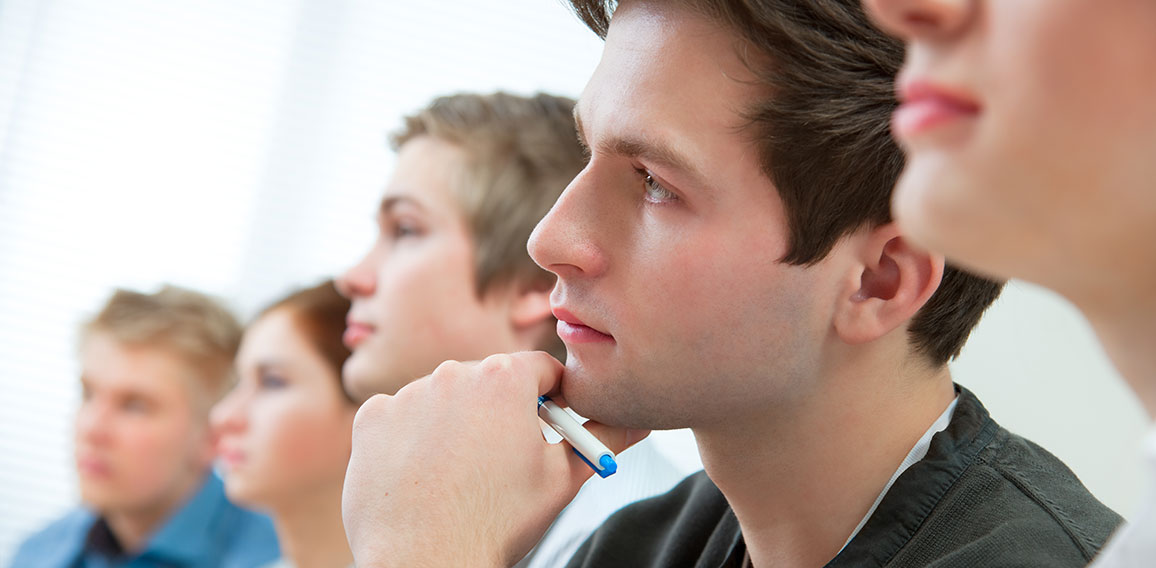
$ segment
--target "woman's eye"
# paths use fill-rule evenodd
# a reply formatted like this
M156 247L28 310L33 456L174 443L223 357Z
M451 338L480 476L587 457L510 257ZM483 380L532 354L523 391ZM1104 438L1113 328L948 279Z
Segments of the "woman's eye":
M650 173L643 170L642 172L647 200L656 203L663 203L677 200L678 196L661 185Z
M258 384L261 389L279 389L284 387L288 384L286 380L278 375L272 374L263 374L258 377Z

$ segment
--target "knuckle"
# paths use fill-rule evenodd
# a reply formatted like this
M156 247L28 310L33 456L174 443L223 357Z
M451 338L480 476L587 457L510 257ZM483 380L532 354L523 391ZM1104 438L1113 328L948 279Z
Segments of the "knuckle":
M383 418L388 411L390 401L390 397L378 394L371 397L364 403L360 407L356 413L354 418L353 427L355 434L360 431L372 426L378 421Z
M463 363L455 360L446 360L438 365L431 374L431 378L438 380L443 380L460 374L465 366Z
M508 354L502 353L488 356L480 363L479 368L482 373L488 376L493 375L501 375L506 374L511 371L514 365L514 358Z

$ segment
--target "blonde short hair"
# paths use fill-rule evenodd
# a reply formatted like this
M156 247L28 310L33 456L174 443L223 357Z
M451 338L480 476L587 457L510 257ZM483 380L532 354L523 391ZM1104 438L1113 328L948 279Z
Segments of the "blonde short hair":
M82 325L80 336L81 346L94 333L103 333L126 345L155 347L166 350L186 362L208 396L210 402L216 402L234 383L233 361L240 343L242 328L236 319L222 304L205 294L166 284L158 292L147 294L118 288L95 316Z
M552 206L564 189L585 166L587 158L578 140L573 112L575 100L565 97L542 94L525 97L498 92L491 94L458 94L436 98L428 107L404 119L404 126L392 136L393 149L397 150L407 142L421 136L430 136L457 145L466 155L466 164L454 193L471 233L475 252L475 271L478 296L482 296L495 286L513 283L526 286L551 286L555 276L536 265L527 253L526 246L531 232ZM566 355L564 346L554 333L549 333L540 348L562 358Z

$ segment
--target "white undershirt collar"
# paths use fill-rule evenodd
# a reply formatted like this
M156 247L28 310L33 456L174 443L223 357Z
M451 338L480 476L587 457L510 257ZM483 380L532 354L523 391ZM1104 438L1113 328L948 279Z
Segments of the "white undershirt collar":
M845 542L843 548L849 544L867 522L897 478L907 469L925 457L929 449L931 438L937 433L946 429L950 422L958 401L958 394L956 397L916 443L901 463L898 468L888 481L866 514L858 524Z

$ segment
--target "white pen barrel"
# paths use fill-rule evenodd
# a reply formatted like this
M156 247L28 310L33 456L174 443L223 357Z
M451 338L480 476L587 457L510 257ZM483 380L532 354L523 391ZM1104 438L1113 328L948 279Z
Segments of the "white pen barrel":
M538 412L539 416L549 424L565 439L588 460L594 464L599 463L599 458L603 455L615 456L603 443L587 430L562 408L553 402L546 400L539 405Z

